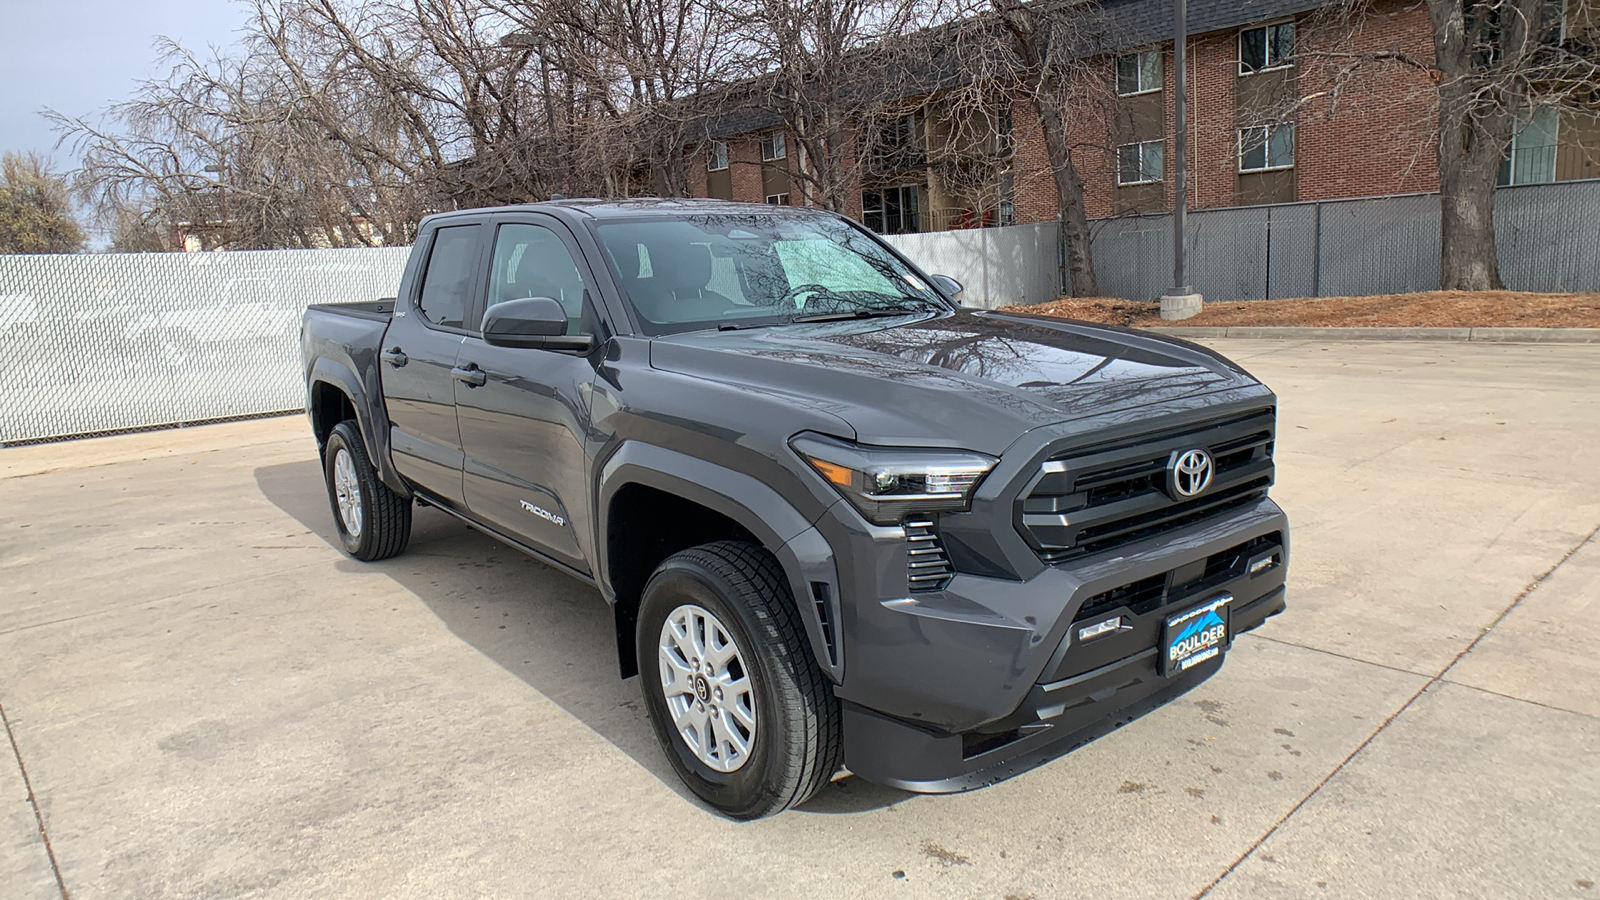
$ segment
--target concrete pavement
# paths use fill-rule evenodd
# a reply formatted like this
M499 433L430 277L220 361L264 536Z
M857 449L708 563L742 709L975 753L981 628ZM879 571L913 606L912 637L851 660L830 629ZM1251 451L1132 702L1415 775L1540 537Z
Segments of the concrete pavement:
M757 824L728 823L689 802L656 748L632 683L616 680L608 612L596 593L430 511L420 511L410 551L385 563L360 565L338 552L306 424L296 417L7 449L0 453L0 699L14 747L0 742L0 897L276 897L674 896L679 897L1600 897L1600 667L1589 631L1600 617L1600 347L1225 340L1215 343L1280 392L1279 498L1294 522L1290 612L1238 641L1221 674L1177 703L1030 774L972 794L921 798L842 778L804 808Z

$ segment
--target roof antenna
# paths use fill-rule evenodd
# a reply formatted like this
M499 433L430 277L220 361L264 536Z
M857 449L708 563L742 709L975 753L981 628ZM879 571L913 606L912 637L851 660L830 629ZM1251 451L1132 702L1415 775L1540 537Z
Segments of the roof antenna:
M552 193L549 199L552 201L558 201L567 199L564 194L558 193Z

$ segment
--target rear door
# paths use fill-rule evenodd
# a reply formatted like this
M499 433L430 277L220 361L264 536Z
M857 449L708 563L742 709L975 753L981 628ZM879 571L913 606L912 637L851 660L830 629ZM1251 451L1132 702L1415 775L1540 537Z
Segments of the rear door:
M592 522L585 437L589 398L602 336L594 277L566 226L553 217L530 212L497 215L487 260L486 304L529 297L551 297L561 302L569 314L568 334L594 334L596 347L583 356L570 351L490 346L476 334L466 337L458 363L465 369L482 371L483 385L458 384L456 391L458 419L465 457L464 487L467 505L475 518L583 572L590 571Z
M410 297L400 299L381 348L380 368L383 393L389 414L393 461L398 473L442 503L459 510L465 507L462 479L463 453L455 406L455 367L481 280L482 258L488 226L478 223L440 226L418 244L428 254L410 288Z

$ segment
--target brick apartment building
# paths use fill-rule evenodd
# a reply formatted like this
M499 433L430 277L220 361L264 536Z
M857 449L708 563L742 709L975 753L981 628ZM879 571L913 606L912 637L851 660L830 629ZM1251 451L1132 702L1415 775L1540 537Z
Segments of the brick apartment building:
M1189 202L1192 209L1436 191L1435 114L1428 74L1402 65L1366 66L1345 84L1337 99L1303 99L1326 88L1336 53L1397 50L1430 62L1434 53L1428 12L1421 0L1381 0L1359 22L1336 22L1320 14L1327 0L1192 0L1189 4ZM1076 93L1088 99L1071 110L1071 140L1090 218L1170 209L1174 123L1170 0L1103 0L1103 9L1117 23L1115 51L1084 61ZM878 130L885 156L905 164L867 168L848 212L879 232L893 233L1049 221L1056 216L1055 189L1036 113L1019 97L985 121L1004 163L984 184L954 183L931 159L972 136L957 138L934 93L915 110ZM690 195L774 204L792 201L789 140L776 114L749 109L712 127L710 143L694 149ZM1545 112L1520 129L1500 175L1503 185L1600 178L1600 118ZM1600 34L1600 0L1565 0L1564 33Z

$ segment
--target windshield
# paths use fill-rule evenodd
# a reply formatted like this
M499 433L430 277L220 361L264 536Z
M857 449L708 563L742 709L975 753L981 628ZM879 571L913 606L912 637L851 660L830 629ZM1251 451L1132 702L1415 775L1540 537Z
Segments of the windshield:
M629 219L601 223L595 228L647 335L713 328L737 328L859 316L934 311L948 308L929 284L869 236L843 220L828 216L740 213Z

